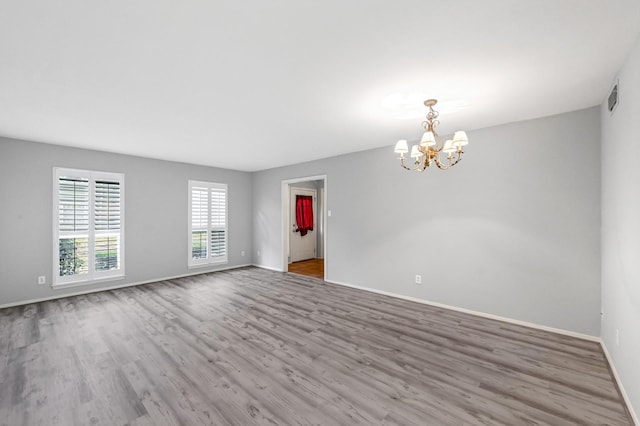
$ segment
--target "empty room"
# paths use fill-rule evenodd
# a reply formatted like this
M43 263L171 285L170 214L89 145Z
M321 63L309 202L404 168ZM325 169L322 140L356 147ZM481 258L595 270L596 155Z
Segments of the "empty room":
M446 1L186 1L3 1L0 7L0 425L640 425L640 189L640 129L640 2L636 0Z

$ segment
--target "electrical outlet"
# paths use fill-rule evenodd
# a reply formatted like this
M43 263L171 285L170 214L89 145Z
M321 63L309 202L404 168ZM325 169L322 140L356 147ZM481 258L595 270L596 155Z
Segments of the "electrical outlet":
M245 251L241 251L241 256L244 257L245 255Z
M421 275L416 275L415 278L415 282L416 284L420 284L422 283L421 279Z
M38 283L39 285L43 285L46 284L46 276L38 276Z
M260 250L257 250L257 256L260 256L261 254Z
M620 340L620 336L619 329L616 329L616 346L619 346Z

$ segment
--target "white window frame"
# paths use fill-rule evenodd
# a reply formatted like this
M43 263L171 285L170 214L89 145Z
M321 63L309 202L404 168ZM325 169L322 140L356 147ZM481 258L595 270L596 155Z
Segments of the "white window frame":
M88 285L99 282L123 279L125 274L125 189L124 174L65 168L53 167L53 274L52 285L53 289ZM60 246L59 240L61 235L59 228L59 180L62 177L85 179L89 182L89 225L86 234L88 241L88 270L87 274L60 276L59 250ZM95 182L99 180L118 181L120 188L120 229L118 235L120 239L119 262L119 268L106 271L95 271L95 243L96 235L106 235L105 231L96 231L94 219L95 215ZM115 234L112 230L108 234Z
M229 201L228 184L189 180L188 183L188 218L187 251L188 267L193 268L216 264L223 264L228 263L229 243L229 234L228 227L229 215L228 215ZM200 259L193 259L192 252L192 233L194 230L192 218L192 209L193 203L192 196L194 187L203 188L207 188L208 192L208 205L207 210L208 214L207 227L196 228L207 232L207 254L206 258ZM211 209L211 191L223 191L225 195L224 227L212 226ZM211 232L217 230L223 230L225 233L225 252L224 256L211 257Z

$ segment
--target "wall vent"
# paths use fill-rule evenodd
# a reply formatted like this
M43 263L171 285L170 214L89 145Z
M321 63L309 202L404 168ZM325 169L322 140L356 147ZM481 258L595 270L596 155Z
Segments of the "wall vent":
M619 81L616 81L608 97L608 109L610 113L613 113L618 104L619 85Z

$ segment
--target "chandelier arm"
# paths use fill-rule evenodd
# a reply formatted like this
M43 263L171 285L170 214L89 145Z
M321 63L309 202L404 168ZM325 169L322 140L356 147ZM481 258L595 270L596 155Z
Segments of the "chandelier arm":
M405 163L404 155L403 154L400 158L401 163L401 167L403 167L405 169L410 171L411 169L412 168L407 167Z
M432 148L435 152L440 153L444 147L445 143L445 142L433 129L432 132L436 141L436 143L435 147L432 147Z
M431 160L429 156L429 154L425 154L425 156L422 169L421 171L425 171L431 164Z
M401 163L401 167L409 171L422 171L425 169L420 170L420 166L419 168L420 163L413 168L406 166L406 163L403 155L400 157Z
M462 151L458 151L460 152L457 152L457 158L452 163L452 158L447 157L448 161L448 164L443 164L438 155L435 158L437 167L442 170L446 170L454 166L459 162L461 161L461 157Z
M460 150L458 151L457 152L457 156L456 160L451 166L455 165L459 162L460 162L462 158L461 157L464 152L465 151Z
M420 172L422 172L426 170L430 163L428 159L428 154L423 154L422 159L421 157L420 161L416 161L416 166L414 170Z
M437 167L442 170L445 170L449 168L451 166L449 165L444 165L440 159L440 157L439 153L438 153L435 158L435 162Z

